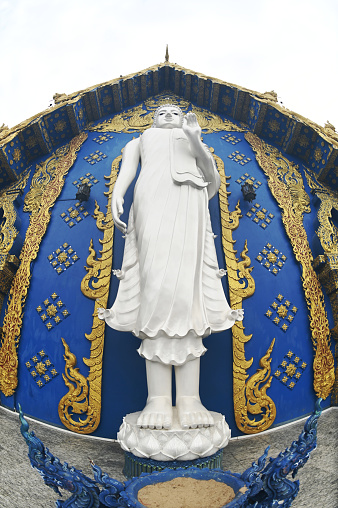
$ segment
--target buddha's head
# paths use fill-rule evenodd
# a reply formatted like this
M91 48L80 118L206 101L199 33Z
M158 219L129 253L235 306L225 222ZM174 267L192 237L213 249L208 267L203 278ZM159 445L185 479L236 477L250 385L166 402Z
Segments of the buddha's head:
M183 123L183 113L181 109L177 106L173 104L166 104L159 107L155 112L154 119L152 127L159 128L168 128L166 129L175 128L181 128Z

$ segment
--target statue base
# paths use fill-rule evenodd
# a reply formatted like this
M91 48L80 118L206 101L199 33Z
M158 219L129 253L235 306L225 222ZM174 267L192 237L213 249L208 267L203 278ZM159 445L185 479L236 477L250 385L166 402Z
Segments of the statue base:
M192 467L201 469L206 468L209 470L214 469L222 469L223 448L211 456L188 461L159 461L151 459L138 457L129 452L125 452L125 462L123 470L123 474L128 480L142 475L142 473L148 473L159 472L165 470L188 469Z
M173 408L173 423L172 428L168 430L162 429L147 429L139 428L136 424L140 412L129 414L125 417L116 438L123 450L143 459L149 459L168 462L177 461L191 461L212 456L227 445L231 436L231 431L225 420L224 416L218 413L211 412L214 420L214 426L191 429L182 429L178 421L176 408ZM169 463L166 467L170 467Z

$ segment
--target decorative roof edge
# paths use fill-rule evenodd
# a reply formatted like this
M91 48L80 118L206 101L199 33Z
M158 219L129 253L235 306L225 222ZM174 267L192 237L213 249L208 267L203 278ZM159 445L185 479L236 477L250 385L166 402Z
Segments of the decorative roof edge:
M0 166L11 182L16 176L15 172L21 172L23 167L42 155L61 145L61 140L48 128L52 125L50 120L54 113L65 113L70 127L68 133L63 139L63 143L86 128L88 124L105 116L116 114L164 91L171 92L199 106L245 124L249 130L262 137L287 153L298 157L320 177L324 177L338 160L338 136L333 125L328 122L323 127L301 115L282 106L277 100L277 95L275 91L261 93L196 72L167 61L137 72L116 78L69 94L54 94L55 105L48 108L11 128L0 127ZM6 147L14 141L25 157L20 166L11 157L10 150ZM311 129L308 148L303 150L299 144L300 138L304 136L305 128ZM328 155L318 161L319 147L325 145L323 151ZM29 144L32 144L31 131L33 131L35 151L31 150ZM111 102L110 110L104 103L109 94ZM83 120L78 119L78 110L82 108ZM271 122L279 122L279 126L275 125L273 130Z
M53 97L55 105L47 108L29 118L10 128L4 125L0 126L0 142L2 143L10 135L16 133L31 123L31 122L56 109L61 105L71 104L77 98L88 92L93 91L101 87L110 85L133 78L145 74L150 71L157 71L163 67L170 67L176 70L181 71L218 84L232 87L256 97L264 103L272 105L282 113L290 117L293 117L305 123L310 127L314 128L317 132L325 136L327 140L333 142L338 146L338 134L335 130L334 126L328 122L323 127L304 116L279 104L277 98L277 93L273 91L263 93L256 91L203 74L170 62L163 62L146 68L140 71L115 78L111 80L94 85L69 94L61 93L55 93Z

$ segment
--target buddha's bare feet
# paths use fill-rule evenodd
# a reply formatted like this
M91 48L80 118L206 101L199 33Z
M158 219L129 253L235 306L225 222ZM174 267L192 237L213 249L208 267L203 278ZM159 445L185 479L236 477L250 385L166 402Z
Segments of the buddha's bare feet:
M178 398L177 397L176 405L180 424L183 429L202 427L208 427L213 425L214 421L210 413L202 404L199 398L188 396L183 396Z
M159 396L148 399L147 403L144 409L138 418L137 422L137 426L142 428L157 429L170 429L172 425L172 403L170 398L166 397L161 397Z

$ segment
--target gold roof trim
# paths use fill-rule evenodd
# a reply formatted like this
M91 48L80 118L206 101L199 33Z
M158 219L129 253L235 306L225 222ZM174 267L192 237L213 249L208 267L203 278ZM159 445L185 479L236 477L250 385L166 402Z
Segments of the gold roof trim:
M173 69L178 72L183 72L187 75L196 76L204 81L210 80L215 85L224 85L228 87L247 94L255 100L273 108L281 114L312 129L325 141L330 144L336 149L338 148L338 135L333 125L327 122L324 127L293 111L286 108L278 103L277 95L275 91L261 93L253 90L220 80L186 68L171 62L165 61L137 72L118 77L108 81L68 94L63 93L54 95L55 105L46 109L11 128L4 125L0 126L0 148L12 140L16 135L22 131L28 126L36 121L66 105L71 105L77 101L87 93L108 85L112 85L127 81L137 76L142 76L146 74L150 71L159 72L163 67Z
M157 71L163 67L170 67L178 71L182 71L188 74L194 75L206 80L210 80L214 83L231 87L250 94L270 104L277 104L277 95L274 91L262 93L258 92L230 83L203 74L186 68L176 64L167 61L162 63L154 65L140 71L122 76L113 79L69 94L61 93L55 93L53 97L55 105L46 109L10 128L4 125L0 126L0 143L7 142L17 133L33 121L42 117L46 114L56 110L61 106L73 103L75 99L77 99L84 94L103 86L112 85L122 80L126 81L136 76L145 74L150 71Z

